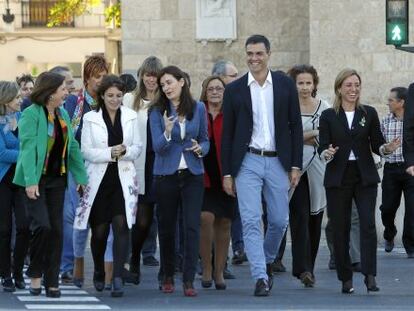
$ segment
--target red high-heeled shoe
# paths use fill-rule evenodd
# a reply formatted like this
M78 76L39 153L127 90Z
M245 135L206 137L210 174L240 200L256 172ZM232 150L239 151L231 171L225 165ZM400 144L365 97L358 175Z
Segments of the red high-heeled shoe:
M172 278L168 277L167 277L162 284L162 291L165 293L173 293L175 289L174 286L174 282Z
M186 282L182 284L184 285L183 286L184 294L186 297L193 297L197 296L197 292L194 287L192 282Z

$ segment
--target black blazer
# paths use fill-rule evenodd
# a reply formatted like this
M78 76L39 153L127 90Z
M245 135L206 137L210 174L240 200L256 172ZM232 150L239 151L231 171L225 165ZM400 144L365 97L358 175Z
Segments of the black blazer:
M248 85L248 73L226 86L223 103L223 128L221 154L223 175L237 176L238 172L251 140L253 129L253 120L252 103L250 89ZM276 149L281 163L286 171L290 171L292 167L302 168L303 142L303 136L300 110L297 91L295 84L290 78L283 73L279 72L271 72L272 78L274 98L274 113Z
M407 100L404 106L404 111L403 132L403 155L405 163L407 167L414 165L414 82L409 87Z
M372 155L373 152L379 155L379 149L385 142L380 129L380 124L377 112L372 106L362 105L356 109L351 129L349 128L346 116L344 111L341 107L338 113L332 108L323 111L319 121L319 133L320 145L318 149L319 155L332 144L333 147L339 147L332 161L327 164L324 179L324 187L341 187L343 176L351 150L354 152L361 177L363 186L380 183L380 179Z

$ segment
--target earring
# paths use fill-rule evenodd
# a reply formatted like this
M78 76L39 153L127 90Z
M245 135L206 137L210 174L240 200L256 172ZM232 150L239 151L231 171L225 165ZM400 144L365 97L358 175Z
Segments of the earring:
M49 97L49 101L53 100L54 99L53 95L50 95Z

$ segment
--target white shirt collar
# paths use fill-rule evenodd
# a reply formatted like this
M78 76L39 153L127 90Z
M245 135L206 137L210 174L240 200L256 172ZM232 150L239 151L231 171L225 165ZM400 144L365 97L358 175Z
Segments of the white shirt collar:
M252 75L250 71L248 73L248 81L247 85L249 86L254 82L258 83L255 79L253 75ZM270 83L271 85L273 84L271 72L269 69L268 72L266 79L266 82Z

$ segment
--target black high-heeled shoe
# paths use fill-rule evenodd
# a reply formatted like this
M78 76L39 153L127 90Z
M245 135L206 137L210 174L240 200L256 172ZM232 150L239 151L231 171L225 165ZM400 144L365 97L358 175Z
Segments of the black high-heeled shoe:
M61 293L60 289L57 289L51 290L48 288L46 288L46 297L53 298L59 298L61 297Z
M212 287L212 285L213 281L211 280L204 281L206 280L201 280L201 284L203 288L208 288Z
M219 283L215 282L214 281L216 290L226 290L226 283Z
M96 272L95 270L93 277L93 283L96 290L100 292L104 290L105 286L105 273L103 272Z
M42 289L41 287L37 288L30 287L29 289L30 295L35 296L39 296L41 293Z
M378 292L380 290L378 286L377 288L375 277L376 276L370 275L366 275L364 279L364 282L366 286L368 294L370 291L374 292Z
M354 293L354 290L352 280L350 280L342 282L342 293L346 294L350 294Z
M26 288L26 284L22 275L18 274L16 274L15 273L14 278L15 287L19 289L24 289Z

